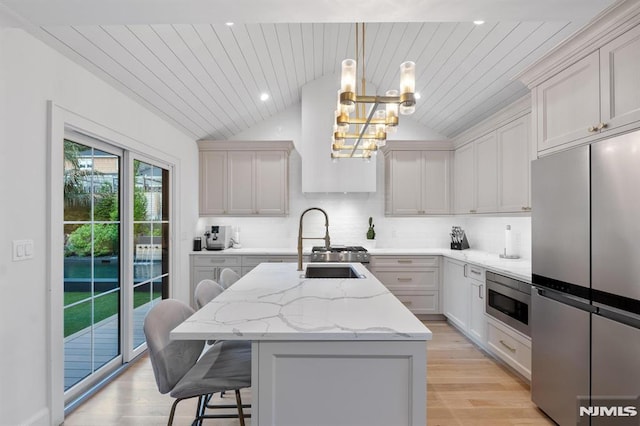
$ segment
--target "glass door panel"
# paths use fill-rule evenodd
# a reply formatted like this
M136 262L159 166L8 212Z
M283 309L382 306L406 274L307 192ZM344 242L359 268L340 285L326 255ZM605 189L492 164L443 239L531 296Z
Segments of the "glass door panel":
M65 236L64 259L64 341L65 391L79 384L110 361L120 355L120 240L120 172L121 156L65 139L64 146L64 216L63 231Z
M134 267L133 304L133 347L136 348L145 343L144 334L142 330L143 320L147 313L162 297L168 293L169 255L169 213L168 203L169 171L165 169L149 163L134 159L134 186L133 190L134 208L133 263Z

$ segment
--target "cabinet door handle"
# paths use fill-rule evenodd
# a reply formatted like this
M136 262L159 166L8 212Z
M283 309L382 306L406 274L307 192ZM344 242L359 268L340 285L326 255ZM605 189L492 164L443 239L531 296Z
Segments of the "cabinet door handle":
M469 210L470 213L476 213L476 210L474 209Z
M601 130L605 128L607 128L607 124L602 122L598 124L597 129L597 130Z
M413 280L413 278L409 277L399 277L398 276L397 281L404 282L408 282Z
M471 273L474 273L472 274L480 276L481 274L481 272L473 269L470 269Z
M483 285L481 285L478 287L479 293L479 299L483 299L484 298L483 295Z
M588 129L587 128L588 132L592 133L597 131L597 127L595 126L591 126Z
M408 264L412 263L412 260L410 259L398 259L397 262L400 263Z
M502 340L499 340L500 343L511 352L514 353L516 352L516 349L511 347Z
M463 267L463 275L464 277L468 277L468 273L467 270L469 265L467 264L466 263Z

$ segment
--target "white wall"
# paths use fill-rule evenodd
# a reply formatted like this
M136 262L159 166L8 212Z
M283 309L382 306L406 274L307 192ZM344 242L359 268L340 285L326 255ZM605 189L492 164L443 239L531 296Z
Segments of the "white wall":
M317 206L325 209L329 213L332 243L384 247L431 248L448 246L451 226L462 226L467 232L472 248L498 253L502 251L504 243L504 231L506 224L510 224L516 241L515 248L522 257L530 258L530 218L521 216L504 217L486 217L450 216L419 218L384 217L384 162L381 154L377 159L377 193L322 193L306 194L301 191L302 163L298 149L301 136L300 105L295 105L286 111L234 136L233 140L292 140L297 149L291 153L290 168L290 214L286 217L249 218L245 217L201 217L194 234L203 234L205 226L215 224L240 226L241 243L245 247L296 247L299 215L307 208ZM392 138L400 140L442 140L446 138L414 121L410 117L402 116L398 131ZM321 214L314 212L305 217L305 236L324 235L324 222ZM375 241L366 240L369 216L373 217L377 236ZM321 241L305 241L305 246L320 245Z
M188 252L191 242L191 231L197 223L197 150L196 143L183 133L72 61L61 55L22 30L5 28L0 30L0 133L2 150L0 158L1 211L0 280L0 425L35 424L48 424L47 363L48 320L46 246L48 231L47 218L48 164L47 143L47 101L50 100L76 114L112 130L135 144L132 148L175 159L178 168L176 200L180 207L178 220L176 224L178 265L175 296L188 301ZM11 240L34 239L35 255L32 261L11 262Z

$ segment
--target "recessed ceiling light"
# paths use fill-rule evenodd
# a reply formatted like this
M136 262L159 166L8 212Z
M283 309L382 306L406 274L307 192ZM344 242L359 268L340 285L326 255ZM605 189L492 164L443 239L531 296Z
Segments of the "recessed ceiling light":
M234 25L234 23L232 22L226 22L225 24L230 27Z
M485 21L483 20L475 20L472 22L476 25L481 25L485 23Z
M267 101L269 98L269 94L267 93L262 93L260 96L260 100L263 101Z
M421 94L419 92L415 92L414 95L415 99L417 100L421 98Z

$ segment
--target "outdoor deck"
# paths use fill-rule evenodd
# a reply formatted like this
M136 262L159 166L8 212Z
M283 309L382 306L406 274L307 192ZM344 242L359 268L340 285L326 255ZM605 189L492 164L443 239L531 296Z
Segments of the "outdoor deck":
M64 342L65 362L65 391L78 382L92 373L91 349L91 339L94 338L94 371L119 354L119 331L118 316L115 315L96 324L93 328L89 327L66 338ZM145 341L143 330L143 323L146 315L152 306L151 302L134 309L134 347L138 346Z

